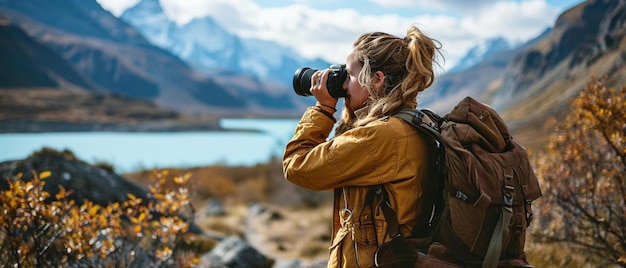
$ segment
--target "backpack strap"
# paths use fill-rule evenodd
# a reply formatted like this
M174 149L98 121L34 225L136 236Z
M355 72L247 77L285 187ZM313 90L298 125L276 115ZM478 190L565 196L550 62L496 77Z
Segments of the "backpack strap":
M512 206L513 202L514 183L513 180L514 176L513 169L507 167L504 171L503 202L505 204L502 207L501 215L496 225L491 238L488 249L483 262L482 268L493 268L497 267L502 248L503 241L503 237L507 237L509 229L508 226L510 222L513 212Z
M391 207L388 196L387 192L382 185L376 185L369 190L366 195L363 208L364 208L372 204L376 196L379 196L377 205L376 209L380 208L382 211L388 226L388 230L389 236L393 239L397 238L402 236L399 223L395 211ZM363 213L363 210L360 212Z
M436 180L434 192L438 193L435 198L430 219L428 219L428 228L421 230L416 227L412 233L412 237L432 237L438 228L438 224L444 209L444 200L443 193L445 188L444 181L447 171L445 164L445 148L441 140L440 130L446 123L444 119L433 111L428 109L416 109L412 110L404 110L392 115L401 119L414 127L418 131L427 135L435 140L437 149L437 154L435 164L437 168L435 178L428 178Z

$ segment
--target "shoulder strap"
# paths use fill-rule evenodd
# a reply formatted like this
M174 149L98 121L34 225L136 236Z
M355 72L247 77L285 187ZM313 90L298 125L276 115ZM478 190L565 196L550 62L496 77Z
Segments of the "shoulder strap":
M394 115L413 126L417 129L431 137L436 141L439 152L437 162L439 178L432 178L437 180L437 187L436 191L443 193L443 169L441 164L444 156L443 152L444 148L441 142L441 137L439 127L442 123L443 119L432 111L424 109L422 110L408 110L402 111ZM388 225L389 236L393 238L402 236L397 216L390 204L387 191L382 185L376 185L370 189L366 195L363 207L371 205L376 197L378 197L378 202L376 207L381 209ZM434 234L434 230L437 226L440 216L443 211L443 194L437 195L429 223L429 229L425 234L423 230L414 229L412 236L418 237L431 236Z
M444 198L443 194L444 188L444 179L446 176L447 170L445 164L445 148L441 138L441 128L445 123L444 119L433 111L428 109L416 109L414 110L405 110L393 115L396 117L401 119L409 124L422 133L426 134L432 138L437 142L436 146L438 151L435 162L437 169L436 178L430 178L436 180L436 187L435 191L438 193L435 198L432 210L431 217L428 222L428 230L419 230L415 228L412 233L412 236L416 237L433 236L438 226L439 221L444 209Z
M440 142L441 138L440 131L440 126L442 123L443 119L435 113L433 111L424 109L420 110L405 110L401 111L394 115L394 116L399 118L419 129L425 130L424 132L435 139Z

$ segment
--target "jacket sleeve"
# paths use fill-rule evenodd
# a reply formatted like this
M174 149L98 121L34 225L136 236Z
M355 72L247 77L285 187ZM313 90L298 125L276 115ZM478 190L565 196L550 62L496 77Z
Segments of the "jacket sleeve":
M397 132L393 128L383 124L360 127L346 132L328 141L327 139L333 125L332 120L316 110L309 109L304 114L296 129L293 137L286 147L283 159L283 172L287 180L301 187L316 191L333 189L345 186L364 186L385 183L397 178L398 166L398 151Z

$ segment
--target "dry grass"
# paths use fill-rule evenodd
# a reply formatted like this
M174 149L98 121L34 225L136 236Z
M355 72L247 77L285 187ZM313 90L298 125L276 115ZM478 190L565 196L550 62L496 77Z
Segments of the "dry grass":
M565 267L578 267L583 268L602 267L609 268L613 267L617 268L620 267L619 265L603 263L611 260L600 260L596 257L585 254L580 250L576 249L565 243L553 243L549 244L541 243L531 243L526 244L526 252L529 263L538 268Z

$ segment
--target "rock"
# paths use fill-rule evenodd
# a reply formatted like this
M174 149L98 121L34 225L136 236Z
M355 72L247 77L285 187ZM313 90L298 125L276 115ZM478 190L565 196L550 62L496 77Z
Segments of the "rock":
M8 161L0 163L0 190L8 190L8 184L7 179L15 179L18 174L22 174L21 179L25 181L33 180L33 173L39 174L45 171L51 171L51 176L45 179L44 191L50 193L49 202L59 192L59 186L63 186L65 190L72 193L66 198L80 204L87 200L99 205L104 206L114 203L122 203L128 199L128 194L132 194L138 198L147 199L148 190L115 173L112 168L104 165L97 166L91 165L76 158L71 151L65 150L60 152L49 148L43 148L22 160ZM202 233L199 227L192 223L188 229L193 233ZM160 217L156 213L153 217Z
M221 201L217 199L211 198L206 206L203 211L206 216L222 216L226 214L225 208L224 207Z
M322 260L310 262L304 262L300 260L277 260L275 264L272 268L326 268L327 266L328 261L326 260Z
M303 266L302 262L299 260L277 260L273 268L299 268Z
M130 193L138 197L145 197L148 191L140 186L115 173L111 168L103 166L93 166L76 158L72 152L65 150L60 152L49 148L45 148L32 154L28 158L21 160L9 161L0 163L0 190L4 190L8 189L7 178L14 179L18 173L22 174L21 180L30 181L33 177L33 172L38 174L45 171L50 171L52 175L45 180L44 190L50 193L52 199L59 190L59 185L63 186L67 191L73 191L68 198L76 201L77 204L81 204L85 200L89 200L96 204L103 205L107 205L110 203L127 201L127 194Z
M221 241L219 244L208 253L202 256L199 267L226 267L249 268L271 268L274 262L262 254L245 241L237 236L230 236Z

